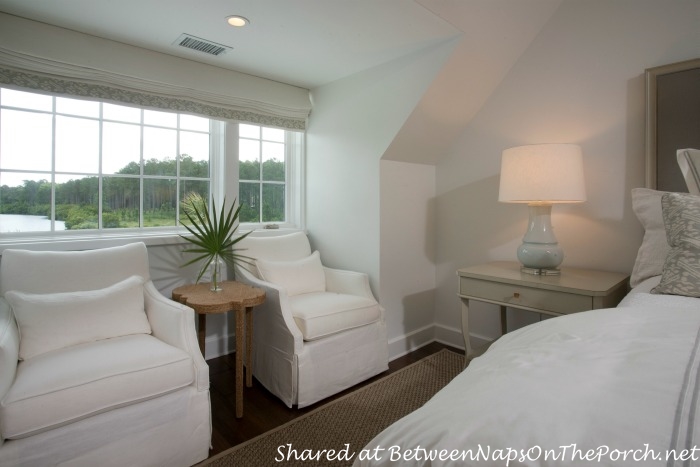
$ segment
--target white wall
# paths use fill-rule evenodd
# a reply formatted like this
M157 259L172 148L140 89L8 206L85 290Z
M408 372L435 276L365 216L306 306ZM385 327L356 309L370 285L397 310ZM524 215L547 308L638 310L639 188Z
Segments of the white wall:
M380 226L395 221L402 222L397 213L380 211L381 193L380 160L395 135L451 52L455 42L449 42L312 90L313 109L307 130L307 227L313 247L321 252L323 262L329 266L365 272L369 274L372 287L376 295L396 297L393 291L380 284L383 240ZM414 236L391 237L398 251L406 240L406 251L411 251L416 241ZM402 320L403 310L394 306L396 298L392 298L391 307L386 307L391 320ZM389 339L398 338L403 330L393 326ZM405 277L406 271L396 270L394 280L398 283ZM433 181L421 176L421 183L432 185ZM388 270L382 268L382 276Z
M379 300L389 312L386 318L390 353L392 357L404 354L434 339L435 269L434 249L435 243L434 220L435 166L382 160L380 166L380 283Z
M578 143L583 149L588 202L580 205L554 206L553 223L566 256L563 265L627 272L631 270L642 235L641 229L631 209L629 190L644 184L644 69L700 56L700 3L696 0L659 1L655 0L566 0L556 12L437 167L437 275L436 324L452 331L451 340L460 346L459 302L456 298L455 269L491 260L515 260L515 250L525 231L528 210L523 206L499 204L497 200L501 151L509 147L532 143ZM472 336L492 338L500 334L497 316L489 306L475 306L471 314Z

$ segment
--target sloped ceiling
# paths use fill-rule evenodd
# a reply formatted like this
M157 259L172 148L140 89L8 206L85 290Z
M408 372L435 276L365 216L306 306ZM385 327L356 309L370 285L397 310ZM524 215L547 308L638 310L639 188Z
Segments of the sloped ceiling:
M273 0L255 1L233 0L209 0L202 2L187 0L0 0L0 11L38 21L144 48L309 89L313 89L454 38L462 38L454 52L384 155L385 159L434 165L445 153L455 138L481 106L563 0ZM212 56L174 45L182 32L234 48L221 56ZM233 28L224 21L229 15L240 15L250 19L250 24L243 28Z
M447 152L456 138L477 112L551 17L560 4L562 0L528 0L524 1L506 0L417 0L423 5L437 15L447 20L462 32L462 37L452 56L436 78L385 153L382 159L435 165Z

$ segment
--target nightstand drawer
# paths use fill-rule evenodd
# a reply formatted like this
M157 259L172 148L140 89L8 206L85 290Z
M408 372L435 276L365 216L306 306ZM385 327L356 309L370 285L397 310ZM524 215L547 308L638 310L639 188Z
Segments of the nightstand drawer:
M460 294L479 300L491 301L508 306L528 308L562 314L591 310L593 307L592 298L589 296L521 286L511 284L460 277Z

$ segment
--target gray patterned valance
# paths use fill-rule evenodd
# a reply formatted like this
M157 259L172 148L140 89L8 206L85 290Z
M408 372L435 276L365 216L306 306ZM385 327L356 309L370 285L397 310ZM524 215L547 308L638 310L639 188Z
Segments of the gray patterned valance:
M36 91L105 101L155 109L162 109L199 115L215 119L239 121L294 130L304 130L310 109L291 109L268 103L237 97L228 96L140 79L108 72L60 63L16 53L0 48L0 86L20 89L30 89Z

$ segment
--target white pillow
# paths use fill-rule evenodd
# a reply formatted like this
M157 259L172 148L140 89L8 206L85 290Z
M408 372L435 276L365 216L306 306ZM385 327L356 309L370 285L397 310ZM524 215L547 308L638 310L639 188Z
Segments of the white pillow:
M644 228L644 235L642 243L639 249L630 280L630 286L634 287L646 279L662 274L665 260L670 248L667 239L664 224L661 203L661 198L666 192L643 188L633 188L632 193L632 207L637 217Z
M19 356L21 360L26 360L43 353L79 344L110 338L133 334L151 334L151 328L145 312L143 288L144 280L141 276L133 276L106 288L97 290L44 294L35 294L12 291L6 292L5 297L13 310L20 332L20 343Z
M326 288L325 275L321 261L319 252L317 251L305 258L291 261L275 261L259 259L256 260L260 277L264 280L279 286L285 288L289 296L293 296L307 293L320 292L324 292Z

